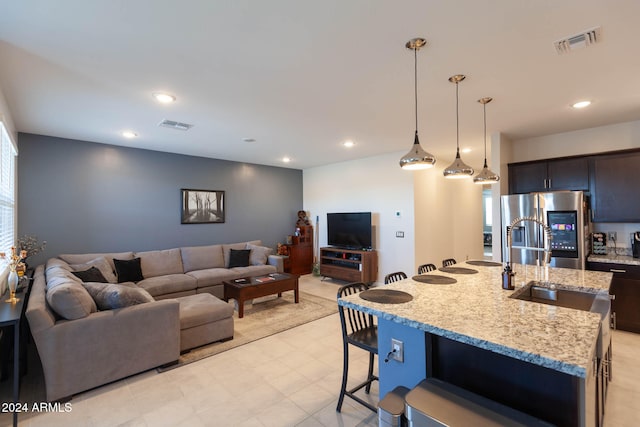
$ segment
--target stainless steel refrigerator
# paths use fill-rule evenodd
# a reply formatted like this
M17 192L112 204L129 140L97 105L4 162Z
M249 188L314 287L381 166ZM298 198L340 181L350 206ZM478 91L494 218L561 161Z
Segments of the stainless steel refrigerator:
M507 257L507 227L517 218L533 217L547 225L551 230L551 261L549 265L553 267L584 269L589 248L588 242L591 226L589 216L588 202L582 191L556 191L558 192L535 193L501 196L502 237L502 260L510 259L512 263L541 265L545 253L539 249L544 245L544 230L541 225L533 221L523 221L513 227L512 234L512 249L510 257Z

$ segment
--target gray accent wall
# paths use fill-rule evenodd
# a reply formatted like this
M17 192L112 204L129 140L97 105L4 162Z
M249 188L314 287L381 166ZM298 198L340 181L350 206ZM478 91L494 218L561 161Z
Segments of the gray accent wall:
M150 250L221 243L229 243L259 239L266 245L274 248L294 231L298 212L303 206L302 170L297 170L175 154L30 134L20 133L18 139L18 235L30 234L48 242L44 253L27 261L33 265L61 253L75 253ZM181 224L181 188L225 191L225 223L203 224Z

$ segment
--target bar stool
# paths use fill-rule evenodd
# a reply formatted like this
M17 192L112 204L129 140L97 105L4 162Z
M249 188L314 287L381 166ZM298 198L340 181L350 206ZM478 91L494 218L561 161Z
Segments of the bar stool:
M387 284L402 280L407 278L407 275L403 272L400 271L398 272L391 273L386 275L384 279L384 283Z
M360 311L339 305L338 306L341 324L343 343L343 374L340 394L337 405L336 411L341 412L344 397L347 396L366 407L377 414L377 408L354 394L356 392L363 388L368 395L372 382L378 380L378 377L373 374L374 360L374 356L378 354L378 340L377 327L374 323L374 316ZM352 388L347 389L347 385L349 358L349 344L369 352L369 364L367 378L364 382ZM355 294L366 290L370 287L363 283L353 283L341 287L338 292L337 297L339 299L345 296Z
M442 265L443 263L443 267L446 267L451 266L457 263L455 259L451 258L443 260Z
M424 264L419 266L418 270L418 274L423 274L431 271L435 271L436 270L436 266L434 264L430 263L426 264Z

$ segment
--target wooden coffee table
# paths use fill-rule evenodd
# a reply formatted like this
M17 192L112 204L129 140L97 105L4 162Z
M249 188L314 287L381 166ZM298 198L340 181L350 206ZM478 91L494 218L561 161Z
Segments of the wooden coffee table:
M238 317L242 318L244 314L244 304L245 300L276 294L281 298L282 292L293 290L295 297L295 303L299 303L298 275L283 273L273 273L269 274L226 281L223 281L224 289L224 300L227 301L232 298L236 300L238 304Z

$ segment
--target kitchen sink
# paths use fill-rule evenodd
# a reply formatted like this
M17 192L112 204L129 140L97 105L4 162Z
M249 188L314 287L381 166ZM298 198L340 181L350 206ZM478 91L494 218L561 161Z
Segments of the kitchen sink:
M597 347L597 354L600 359L609 344L610 338L610 322L611 304L610 297L607 291L600 291L596 293L559 288L554 284L531 281L521 289L514 292L509 298L580 310L596 313L601 316L601 327L599 333Z
M555 285L544 285L539 282L533 281L527 284L521 291L517 291L512 294L511 298L540 303L587 311L589 312L596 298L597 294L593 293L584 292L557 288Z

